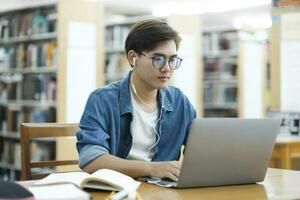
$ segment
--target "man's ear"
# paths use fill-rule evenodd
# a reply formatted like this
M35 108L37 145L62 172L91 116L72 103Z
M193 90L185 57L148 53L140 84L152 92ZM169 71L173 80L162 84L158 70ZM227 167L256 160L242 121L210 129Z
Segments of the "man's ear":
M130 50L127 55L128 60L130 64L133 68L136 66L137 57L137 53L133 50Z

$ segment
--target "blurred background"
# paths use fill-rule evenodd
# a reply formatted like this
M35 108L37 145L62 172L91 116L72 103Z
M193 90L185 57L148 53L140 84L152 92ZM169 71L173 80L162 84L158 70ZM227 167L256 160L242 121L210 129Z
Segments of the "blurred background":
M199 117L279 118L283 120L280 132L281 136L299 142L300 96L300 0L227 0L223 1L211 0L138 0L0 0L0 179L9 180L19 180L21 167L19 126L23 122L79 122L89 93L99 87L121 79L131 69L124 53L124 42L132 25L143 19L158 18L167 22L180 33L182 41L178 54L184 60L181 66L175 73L170 84L180 88L188 97L197 110ZM32 160L45 160L70 154L63 152L56 141L50 139L32 141ZM296 161L290 166L284 167L279 155L283 153L278 149L278 154L274 155L271 165L275 167L297 169L297 162L300 152L295 152L291 157ZM70 156L77 153L71 152Z

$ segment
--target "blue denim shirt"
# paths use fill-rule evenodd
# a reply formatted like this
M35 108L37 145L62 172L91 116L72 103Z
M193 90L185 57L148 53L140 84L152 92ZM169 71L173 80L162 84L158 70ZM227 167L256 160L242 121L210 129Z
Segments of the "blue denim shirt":
M96 90L91 93L87 101L85 109L81 118L79 126L81 130L76 133L77 139L77 149L79 153L79 166L82 168L98 157L105 154L109 154L123 158L127 158L132 145L132 137L130 129L130 125L132 120L132 107L129 84L131 72L129 72L127 76L122 80L110 84ZM186 96L177 88L173 87L169 87L159 90L158 94L159 108L159 120L157 126L157 130L161 138L155 148L155 153L151 161L163 161L178 160L182 144L185 144L190 124L196 116L196 112Z

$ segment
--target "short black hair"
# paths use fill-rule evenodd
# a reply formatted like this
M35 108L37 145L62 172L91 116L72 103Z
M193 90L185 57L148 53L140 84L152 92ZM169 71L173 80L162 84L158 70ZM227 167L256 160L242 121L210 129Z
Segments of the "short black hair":
M144 51L150 51L154 49L159 43L164 42L170 40L174 40L176 47L177 51L178 50L180 43L181 39L177 31L176 31L164 21L157 19L146 19L148 20L143 20L133 25L126 39L125 44L125 46L126 56L130 50L134 50L136 53L140 54Z

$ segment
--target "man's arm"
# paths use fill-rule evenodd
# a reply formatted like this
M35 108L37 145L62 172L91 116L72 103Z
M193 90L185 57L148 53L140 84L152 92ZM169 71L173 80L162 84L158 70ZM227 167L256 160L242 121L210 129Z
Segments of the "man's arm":
M177 161L155 162L151 162L132 160L128 160L124 159L108 154L104 154L91 162L84 167L83 170L89 173L92 173L100 169L111 169L125 174L134 178L137 178L143 176L150 176L162 178L168 178L172 180L177 181L180 172L181 164Z

